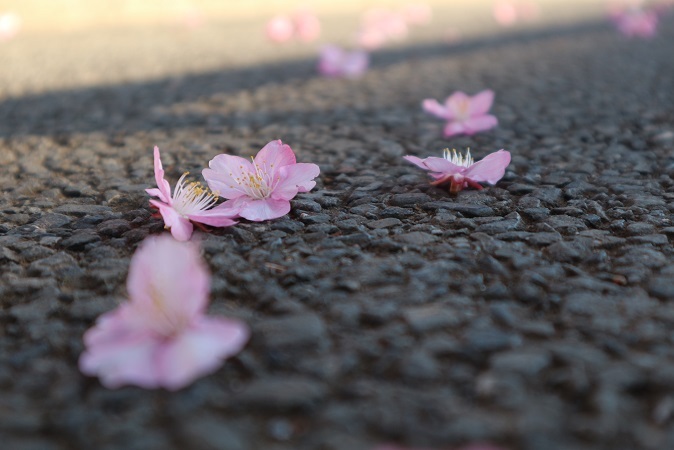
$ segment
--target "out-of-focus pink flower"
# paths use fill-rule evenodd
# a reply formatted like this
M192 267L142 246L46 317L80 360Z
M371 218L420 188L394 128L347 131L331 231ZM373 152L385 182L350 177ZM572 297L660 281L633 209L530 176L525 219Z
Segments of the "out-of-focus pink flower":
M517 20L517 11L515 5L511 1L505 0L499 0L494 4L493 9L493 15L495 19L500 25L505 26L510 26L514 24Z
M300 9L290 15L278 15L269 20L266 26L266 34L269 39L275 42L281 43L286 42L294 38L307 42L315 40L319 37L321 30L321 25L317 16L308 10L304 9Z
M410 3L403 6L402 10L402 14L406 22L411 25L423 25L429 23L431 20L432 15L432 11L431 7L427 4L423 3Z
M379 47L389 40L399 40L405 38L408 32L407 22L402 14L385 8L373 8L365 12L362 22L361 29L358 35L358 44L362 47L368 49L375 49Z
M223 205L239 211L240 216L252 221L262 221L281 217L290 211L290 199L294 198L298 192L308 192L316 185L314 179L321 172L317 165L309 163L297 163L295 155L289 145L284 145L280 139L266 144L252 161L236 156L222 154L218 155L209 162L209 168L203 170L203 175L212 190L228 200Z
M659 19L658 15L655 11L638 8L628 8L621 10L617 10L613 12L612 19L619 32L625 36L630 37L651 38L656 35Z
M326 45L321 50L318 65L318 70L322 75L330 77L341 77L354 78L360 76L367 70L369 63L369 56L366 52L361 50L347 51L339 47L332 45Z
M9 12L4 13L0 13L0 41L13 39L12 38L17 35L21 28L22 22L20 17L16 14Z
M445 149L443 153L444 158L434 157L428 157L424 159L408 155L403 158L425 170L430 171L430 175L436 180L430 184L435 185L450 185L450 192L455 193L460 191L469 186L479 190L483 189L479 183L495 184L502 178L511 159L510 153L502 149L489 155L475 163L468 150L465 156L459 153Z
M443 131L446 137L461 134L471 135L497 126L498 122L497 118L493 115L487 114L492 105L494 97L493 91L489 90L485 90L471 97L460 91L454 93L448 97L443 105L433 99L425 99L422 104L424 111L437 117L448 121Z
M169 183L164 178L164 172L161 161L159 149L155 145L154 150L154 166L155 178L158 188L146 189L147 194L160 198L157 200L150 200L151 204L158 208L166 227L169 228L174 238L180 241L190 240L193 230L193 222L204 224L216 227L224 227L236 224L233 218L237 217L238 211L223 205L213 207L216 203L217 197L196 182L185 183L185 178L189 173L184 173L179 180L172 195Z
M266 26L266 34L268 38L274 42L282 43L292 39L294 32L294 26L290 17L283 15L279 15L269 20Z
M536 20L540 14L540 10L538 5L535 1L521 0L499 0L494 3L492 12L495 20L502 26L512 26L518 21L522 21L526 22Z
M209 275L195 244L178 242L166 236L148 238L132 258L127 281L128 300L114 310L100 316L95 325L84 334L85 350L79 358L79 368L85 375L98 376L105 387L116 388L125 385L135 385L145 388L163 388L176 390L186 386L199 377L215 371L225 359L239 353L249 338L249 329L244 323L232 319L208 317L204 314L208 303Z
M307 10L300 10L295 13L293 17L295 32L296 36L301 40L307 42L313 41L320 36L321 28L320 22L316 15Z

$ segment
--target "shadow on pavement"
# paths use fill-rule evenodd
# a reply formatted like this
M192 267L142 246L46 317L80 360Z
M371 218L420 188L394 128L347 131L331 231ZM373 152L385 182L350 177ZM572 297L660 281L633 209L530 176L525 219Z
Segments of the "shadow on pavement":
M166 129L188 126L207 126L206 119L203 115L194 117L190 120L173 121L170 116L153 113L156 109L180 103L192 102L218 94L225 94L262 87L309 80L317 77L314 59L303 59L232 70L222 70L143 82L135 82L118 85L58 91L7 99L0 104L0 137L7 138L29 135L50 135L61 136L81 132L127 133L145 130ZM593 21L580 24L480 38L455 44L436 43L384 50L372 54L372 67L378 70L404 61L456 56L485 48L497 48L573 35L599 33L606 30L605 21ZM222 117L218 124L231 123L228 117Z

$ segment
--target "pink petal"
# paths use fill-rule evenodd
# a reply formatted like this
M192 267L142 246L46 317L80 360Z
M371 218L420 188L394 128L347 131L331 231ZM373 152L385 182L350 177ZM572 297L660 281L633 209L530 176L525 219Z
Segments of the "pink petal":
M137 385L146 388L154 388L159 386L154 365L154 356L156 349L160 342L151 332L141 329L127 328L124 319L113 318L106 324L97 324L85 334L85 350L81 355L79 361L79 367L82 373L92 376L98 376L102 384L108 388L115 388L129 384ZM95 339L87 339L87 335L95 335Z
M453 136L467 133L467 131L463 121L453 121L447 123L443 129L443 133L445 137L449 137Z
M238 217L238 209L233 209L229 207L225 207L223 203L211 209L203 211L198 214L189 215L188 218L192 221L216 227L225 227L235 225L237 222L231 219Z
M181 241L186 241L190 239L193 231L193 226L188 219L183 217L170 206L155 200L150 200L150 203L158 208L161 215L165 223L165 227L170 229L171 233L176 240Z
M233 199L248 194L241 187L238 180L248 179L249 175L255 172L250 160L236 156L224 154L220 154L213 158L209 163L209 168L202 170L202 175L207 182L210 189L219 196L229 199Z
M283 144L281 140L275 140L266 144L258 153L254 159L255 164L260 170L271 178L275 178L276 171L277 171L283 166L297 163L296 161L295 155L289 145Z
M470 104L469 113L471 117L477 116L481 116L487 113L490 109L493 103L494 97L494 92L490 90L485 90L472 97Z
M171 194L169 182L164 179L164 172L160 156L160 152L158 146L154 146L154 166L155 180L158 186L159 194L157 194L154 190L152 194L149 192L147 194L159 196L160 200L168 204L171 204Z
M445 106L449 113L449 117L446 117L448 120L467 117L470 109L471 98L468 95L461 91L456 91L445 100Z
M433 157L428 157L423 160L415 156L409 156L405 156L403 158L423 169L433 172L429 174L435 178L443 178L464 171L465 168L454 164L445 158Z
M424 164L424 160L415 156L409 155L407 155L402 158L412 163L425 170L428 170L428 167Z
M127 289L130 303L146 327L150 327L160 334L172 333L178 325L189 323L206 309L210 284L208 271L200 257L198 246L185 242L179 242L165 235L157 237L150 237L144 241L131 260L127 282Z
M511 156L509 152L502 149L493 153L492 153L469 167L464 174L465 177L477 182L484 182L494 185L504 176L505 171L511 160Z
M428 157L424 160L424 164L430 171L444 174L445 175L451 175L462 172L466 169L464 167L456 165L444 158L436 157Z
M237 207L241 208L239 215L242 217L251 221L261 221L273 219L281 217L287 214L291 209L289 200L273 199L270 198L257 200L247 197L239 197L239 198L225 202L228 207Z
M239 353L249 338L250 333L248 327L243 323L235 320L203 317L189 328L169 341L160 349L157 360L158 376L161 380L161 385L170 390L177 390L189 384L198 377L214 372L222 365L224 359Z
M424 111L439 118L450 120L453 116L452 112L438 102L434 99L425 99L422 103L422 107Z
M299 192L308 192L317 184L312 180L320 174L320 169L316 164L306 163L298 163L281 168L281 180L272 193L272 198L282 200L290 200Z
M496 117L491 115L484 115L482 116L472 117L468 119L463 122L463 126L466 134L471 135L478 132L487 130L497 126L498 125L498 121Z

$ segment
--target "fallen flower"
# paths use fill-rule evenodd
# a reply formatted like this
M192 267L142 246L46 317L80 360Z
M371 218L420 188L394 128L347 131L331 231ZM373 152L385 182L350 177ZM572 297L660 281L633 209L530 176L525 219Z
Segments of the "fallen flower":
M154 169L155 177L158 188L146 189L147 194L160 198L158 200L150 200L151 204L158 208L166 227L169 228L174 238L180 241L189 240L193 232L193 222L218 227L225 227L238 223L231 218L237 217L238 211L223 205L215 206L218 197L213 194L196 182L185 183L187 172L182 175L178 181L172 196L169 183L164 178L164 172L161 161L159 148L154 146Z
M627 37L651 38L656 35L659 19L658 14L654 11L644 9L636 7L613 11L611 18L620 33Z
M322 47L318 65L318 71L323 75L329 77L341 77L354 78L360 76L366 71L369 64L369 56L365 51L357 50L350 52L336 46L330 45Z
M429 170L431 176L436 179L431 185L442 185L450 183L450 193L456 193L469 186L479 190L483 189L479 183L495 184L503 177L511 159L510 153L502 149L488 155L480 161L474 162L469 149L465 155L447 149L443 150L443 158L435 157L428 157L424 159L408 155L403 158L425 170Z
M307 9L299 9L291 15L279 15L274 17L267 22L266 29L266 34L269 40L280 43L286 42L294 38L307 42L312 41L318 38L321 32L321 26L320 21L317 16Z
M209 275L195 244L178 242L166 236L148 238L131 259L127 284L129 299L114 310L100 316L95 325L84 334L85 350L79 358L79 368L85 375L98 376L105 387L116 388L125 385L135 385L145 388L163 388L176 390L186 386L199 377L213 372L221 366L224 360L240 352L249 338L249 328L243 323L235 319L207 317L205 313L208 303Z
M446 99L444 105L433 99L425 99L422 104L423 108L427 113L448 121L444 129L444 136L448 137L460 134L472 135L478 132L487 130L497 126L498 122L497 118L493 115L487 114L493 104L494 94L492 90L485 90L471 97L462 92L458 91L454 93Z
M305 9L300 9L295 13L293 17L295 32L298 39L307 42L313 41L319 37L321 32L321 23L317 16L310 11Z
M209 167L202 172L211 190L228 199L223 205L238 211L239 216L252 221L261 221L281 217L290 211L290 199L294 198L298 192L308 192L316 185L313 179L319 175L320 169L316 164L306 163L296 163L296 158L290 146L283 144L280 139L270 142L262 148L255 158L250 161L241 157L223 154L218 155L209 162Z
M288 16L282 15L271 18L267 23L265 31L267 36L271 41L280 43L288 41L293 37L294 31L294 27L292 21Z
M362 47L371 50L381 47L385 43L390 40L400 40L406 37L408 32L408 26L404 15L398 12L384 8L372 8L363 13L361 28L358 34L358 44Z

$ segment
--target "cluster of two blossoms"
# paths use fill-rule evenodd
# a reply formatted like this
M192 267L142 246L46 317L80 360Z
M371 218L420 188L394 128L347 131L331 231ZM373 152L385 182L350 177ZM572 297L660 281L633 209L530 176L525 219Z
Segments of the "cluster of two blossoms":
M193 224L203 224L216 227L226 227L237 223L234 219L239 217L254 221L263 221L281 217L290 211L290 200L300 192L308 192L316 185L314 179L321 173L317 164L305 163L297 163L295 155L290 146L284 144L279 140L270 142L262 148L255 158L250 161L241 157L223 154L217 156L209 162L209 168L203 170L203 176L211 190L206 189L196 182L186 182L186 172L179 180L172 195L169 183L165 180L159 149L154 147L154 171L158 188L146 189L146 193L160 200L149 200L152 205L158 208L166 226L177 240L184 241L190 239L193 231ZM215 206L219 196L229 199L222 204Z

